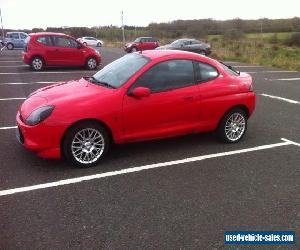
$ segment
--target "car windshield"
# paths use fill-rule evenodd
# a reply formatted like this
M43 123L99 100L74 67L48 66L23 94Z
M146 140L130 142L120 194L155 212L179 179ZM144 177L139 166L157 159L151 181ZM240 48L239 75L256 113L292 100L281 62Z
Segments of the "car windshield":
M137 38L133 41L136 42L140 42L141 38Z
M140 69L149 62L150 59L144 56L137 53L133 53L124 56L109 64L95 74L93 77L96 81L94 81L95 83L99 82L99 84L104 83L107 85L109 85L114 88L117 88L121 86L132 76Z
M171 46L175 47L179 47L182 43L183 45L183 40L177 40L173 42L172 41Z

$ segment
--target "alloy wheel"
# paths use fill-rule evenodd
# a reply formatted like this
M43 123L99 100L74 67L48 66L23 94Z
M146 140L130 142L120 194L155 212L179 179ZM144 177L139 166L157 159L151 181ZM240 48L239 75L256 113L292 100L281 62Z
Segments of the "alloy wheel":
M246 128L246 121L244 116L240 113L236 112L236 113L231 114L227 120L225 126L225 134L228 140L229 140L232 142L234 142L240 139L244 133Z
M74 157L77 162L84 164L89 164L95 162L100 158L104 151L105 147L105 142L104 137L100 131L96 129L92 128L86 128L77 132L74 137L71 144L71 150Z

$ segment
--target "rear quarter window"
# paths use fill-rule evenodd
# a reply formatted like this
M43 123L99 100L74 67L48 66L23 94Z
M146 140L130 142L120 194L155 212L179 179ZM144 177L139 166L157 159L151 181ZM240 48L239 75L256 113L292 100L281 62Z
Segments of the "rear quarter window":
M196 81L199 82L206 82L214 79L218 77L219 76L219 72L218 71L215 67L211 65L206 63L196 62L195 61L195 65Z

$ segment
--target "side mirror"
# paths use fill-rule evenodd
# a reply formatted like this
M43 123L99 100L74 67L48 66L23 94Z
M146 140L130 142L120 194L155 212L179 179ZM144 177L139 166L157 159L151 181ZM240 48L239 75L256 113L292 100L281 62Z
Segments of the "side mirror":
M151 92L149 88L143 87L137 87L133 89L130 95L136 97L145 97L149 96Z
M77 48L80 49L84 46L83 45L79 43L77 43Z
M182 44L179 46L182 48L185 46Z

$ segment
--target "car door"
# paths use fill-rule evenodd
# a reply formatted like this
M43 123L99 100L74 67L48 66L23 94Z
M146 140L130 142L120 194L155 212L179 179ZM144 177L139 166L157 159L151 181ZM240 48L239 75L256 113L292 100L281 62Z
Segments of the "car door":
M96 46L97 44L97 40L96 39L91 37L90 40L91 38L91 42L92 46Z
M20 48L21 46L20 34L17 32L13 32L15 33L11 33L10 38L11 36L11 42L14 46L16 48Z
M194 83L194 79L193 62L189 60L171 60L159 63L146 72L129 88L128 93L124 96L123 107L123 116L125 140L136 140L150 138L165 137L165 136L191 132L199 124L200 104L200 96L197 87ZM131 95L132 91L138 87L148 87L152 93L148 96L139 98Z
M55 61L57 65L83 65L84 63L84 57L83 50L78 47L78 43L73 39L69 37L63 36L53 36L54 54Z
M46 62L47 65L59 65L59 61L60 63L58 56L57 49L53 44L53 40L51 36L47 35L43 36L43 35L36 38L36 41L39 46L38 45L38 49L40 53L44 58Z
M145 38L141 38L140 43L140 45L139 48L140 46L139 50L147 50L147 39Z
M190 40L188 40L184 42L183 50L193 52L192 41Z

